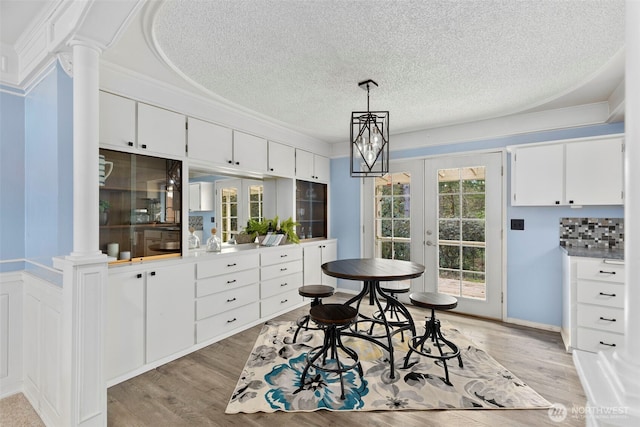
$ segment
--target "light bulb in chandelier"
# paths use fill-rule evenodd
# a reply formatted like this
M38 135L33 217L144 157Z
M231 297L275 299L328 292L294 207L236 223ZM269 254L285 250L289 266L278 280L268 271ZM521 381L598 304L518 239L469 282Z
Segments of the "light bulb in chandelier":
M373 133L371 137L371 143L376 150L382 145L381 142L382 139L380 134L378 131L377 127L374 126L373 131Z
M373 144L368 144L366 147L364 154L365 159L370 165L375 160L376 156L376 151L372 145Z

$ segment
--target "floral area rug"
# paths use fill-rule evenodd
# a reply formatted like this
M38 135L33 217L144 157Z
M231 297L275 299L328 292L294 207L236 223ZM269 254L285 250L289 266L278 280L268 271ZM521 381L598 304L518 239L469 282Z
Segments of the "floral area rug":
M406 342L401 342L399 333L394 336L395 378L391 380L387 351L361 338L343 337L343 343L357 352L363 369L363 379L355 368L343 374L345 400L341 399L339 374L310 370L304 387L300 390L300 379L306 363L307 352L312 348L322 344L323 332L315 330L301 331L296 343L292 341L297 325L292 322L272 321L265 324L256 342L226 409L227 414L284 411L314 411L322 409L336 411L463 409L519 409L550 408L550 403L496 361L457 330L445 322L441 323L443 335L460 347L464 367L460 369L457 359L448 360L450 385L446 384L442 363L413 353L409 367L403 368L405 355L408 350Z

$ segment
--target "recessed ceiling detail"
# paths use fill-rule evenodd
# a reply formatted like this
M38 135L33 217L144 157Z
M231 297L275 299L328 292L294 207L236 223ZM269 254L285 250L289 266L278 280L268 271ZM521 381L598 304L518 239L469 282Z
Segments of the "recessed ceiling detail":
M346 142L350 134L345 118L353 111L366 108L360 89L352 83L372 77L386 90L371 93L371 110L383 107L393 114L393 132L397 133L503 116L532 109L569 93L595 76L624 45L624 0L592 1L399 1L273 0L209 1L171 0L158 7L152 26L154 46L171 67L194 84L226 102L271 118L292 128L329 142Z

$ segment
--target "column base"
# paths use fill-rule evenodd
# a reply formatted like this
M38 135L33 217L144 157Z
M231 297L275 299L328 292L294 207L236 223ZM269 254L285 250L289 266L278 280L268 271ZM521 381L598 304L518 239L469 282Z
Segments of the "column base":
M617 351L593 353L578 350L574 350L573 357L576 368L587 398L587 405L581 413L569 413L568 416L580 417L586 421L586 426L640 426L640 387L637 383L637 378L640 378L640 365L632 363L621 358Z

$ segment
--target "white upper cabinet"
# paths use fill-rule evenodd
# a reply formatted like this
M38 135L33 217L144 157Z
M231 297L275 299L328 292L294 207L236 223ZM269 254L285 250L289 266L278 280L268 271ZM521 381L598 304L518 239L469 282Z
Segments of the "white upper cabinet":
M267 160L267 143L266 139L234 130L233 133L233 161L228 163L244 171L259 172L266 172Z
M116 148L135 147L136 119L136 102L130 99L100 91L99 96L99 107L100 111L99 128L99 141L101 145L109 145Z
M293 177L295 174L295 149L292 147L272 141L268 141L268 173L274 175L284 177Z
M215 190L213 182L195 182L189 184L189 211L213 211L215 208Z
M193 160L210 163L228 165L228 161L233 160L233 138L231 129L207 122L189 117L188 120L188 157Z
M540 146L518 148L512 152L512 205L526 206L531 205L559 205L563 203L564 149L563 144Z
M623 172L623 143L622 138L607 139L587 141L579 143L566 144L566 199L569 204L584 205L610 205L623 204L624 177Z
M329 182L330 174L330 163L328 158L302 150L296 150L296 177L303 180L312 181Z
M141 103L138 103L138 132L137 149L159 154L165 154L174 157L181 157L185 156L186 148L186 118L184 115L160 108Z
M511 201L514 206L586 205L619 205L624 203L623 196L623 137L601 138L525 147L514 147L512 154L512 190Z

